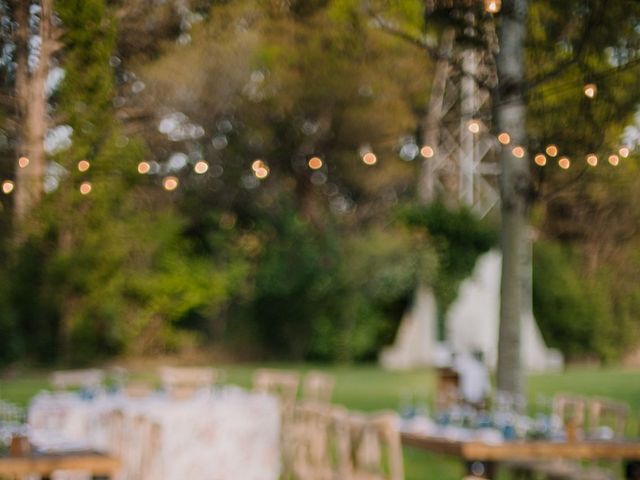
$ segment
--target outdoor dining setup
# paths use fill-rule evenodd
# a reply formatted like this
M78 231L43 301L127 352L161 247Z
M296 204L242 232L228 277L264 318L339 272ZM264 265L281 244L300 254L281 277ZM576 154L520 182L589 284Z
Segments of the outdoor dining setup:
M3 448L0 458L0 478L17 479L48 478L55 480L84 480L95 478L130 480L172 479L315 480L404 480L403 446L460 459L469 478L495 478L499 469L517 478L588 479L640 478L640 442L627 439L629 410L624 404L601 398L558 393L550 402L539 398L534 408L527 408L524 401L497 392L478 403L470 403L450 389L435 392L433 407L403 404L399 411L367 413L350 410L333 401L336 379L330 374L312 370L305 373L282 369L258 369L253 372L251 390L221 383L222 371L207 367L163 367L154 378L130 379L126 371L87 370L55 372L50 379L52 391L42 391L32 398L27 411L3 401L0 405L0 438Z

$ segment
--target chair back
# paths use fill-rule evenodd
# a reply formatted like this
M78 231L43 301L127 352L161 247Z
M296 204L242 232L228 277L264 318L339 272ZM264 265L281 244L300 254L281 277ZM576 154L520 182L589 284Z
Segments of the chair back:
M404 480L404 469L400 434L397 427L398 418L395 412L385 412L369 416L361 414L356 414L349 416L354 478L372 480Z
M97 369L79 369L77 370L66 370L54 371L50 377L50 381L55 390L68 390L68 389L81 387L90 390L98 390L102 387L105 376L103 370Z
M282 418L283 422L293 421L294 409L300 378L298 372L284 370L270 369L257 369L253 378L253 391L272 394L278 396L280 400Z
M629 408L626 404L603 398L595 398L590 400L589 405L589 432L591 436L601 437L603 439L624 438L626 424L629 414Z
M308 401L303 401L296 404L295 419L295 426L293 430L295 448L292 467L293 477L298 480L326 480L349 479L351 475L350 446L348 412L345 408Z
M305 375L303 385L302 397L306 400L311 400L317 402L323 403L327 405L331 403L335 382L335 378L331 375L316 371L310 371Z
M211 388L217 379L218 373L216 369L209 367L163 367L160 372L161 382L163 388L172 398L183 398L191 396L198 391L207 390Z
M578 429L582 429L585 423L587 399L581 396L569 394L555 394L553 401L552 410L553 414L562 421L564 425L571 423Z

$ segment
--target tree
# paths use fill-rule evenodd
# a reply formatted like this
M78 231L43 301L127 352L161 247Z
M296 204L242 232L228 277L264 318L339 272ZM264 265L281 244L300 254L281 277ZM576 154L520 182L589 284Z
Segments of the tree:
M521 358L521 316L525 299L530 293L530 240L528 232L530 204L530 179L528 153L515 158L510 149L503 149L500 154L501 176L500 181L501 203L501 239L502 261L497 379L497 386L499 390L518 395L524 395L524 375ZM497 59L498 88L494 96L495 118L498 131L509 132L514 145L527 145L526 120L526 108L524 95L525 65L525 42L527 27L528 0L506 0L503 5L499 34L500 52Z
M15 95L18 141L16 149L16 181L15 214L18 221L23 220L39 202L43 193L46 162L44 147L44 139L48 128L47 113L47 102L45 87L51 61L59 45L57 41L58 31L55 27L53 0L41 0L35 4L30 1L16 0L9 0L9 13L16 25L13 40L15 47ZM39 41L37 48L32 47L34 35L31 28L32 22L37 22L37 37ZM35 5L39 6L37 15L32 15L32 9Z

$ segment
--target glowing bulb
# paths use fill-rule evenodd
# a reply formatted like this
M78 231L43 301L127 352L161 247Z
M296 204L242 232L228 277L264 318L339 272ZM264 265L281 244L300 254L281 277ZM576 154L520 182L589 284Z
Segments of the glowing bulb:
M500 133L497 138L502 145L507 145L510 143L511 139L509 134L505 132L501 133Z
M630 149L626 147L623 147L619 149L619 153L622 158L626 158L628 157L630 153Z
M194 165L194 169L195 173L199 174L203 174L207 172L209 168L209 166L207 162L203 160L200 160Z
M139 163L137 169L140 174L148 174L151 168L149 163L145 161L143 161Z
M610 155L608 159L609 163L613 166L618 166L619 162L619 158L618 155Z
M257 178L262 180L263 179L267 178L269 174L269 169L265 166L258 167L258 168L254 170L254 173Z
M317 170L321 169L323 165L323 160L316 156L313 157L308 160L308 166L313 170Z
M513 148L512 153L516 158L522 158L525 156L525 152L524 148L520 146L517 146Z
M585 95L586 96L591 99L595 98L597 94L597 85L592 83L590 83L585 85L583 90Z
M476 134L480 132L480 122L477 120L471 120L468 124L468 130L472 133Z
M427 145L426 145L422 147L420 151L421 155L425 158L432 158L435 154L434 150L431 146Z
M18 164L20 168L25 168L29 165L30 161L28 158L23 156L18 159Z
M362 160L365 164L369 165L373 165L377 162L377 158L375 154L371 152L367 152L362 156Z
M168 191L173 191L178 187L179 183L178 178L174 176L168 176L163 179L163 188Z
M86 172L90 167L90 163L86 160L82 160L79 162L77 167L80 172Z
M546 151L547 155L551 156L552 157L556 157L558 154L558 150L557 146L553 145L549 145L548 147L547 145Z
M542 154L539 154L535 156L534 160L537 165L541 166L545 166L547 162L547 160L546 156Z
M494 14L499 12L501 8L501 0L485 0L484 3L486 12Z
M14 189L15 186L13 182L9 180L7 180L2 183L2 189L3 193L7 195L11 193Z
M265 163L260 159L256 159L252 164L252 170L255 172L262 168L265 168Z
M587 163L591 166L593 167L597 166L598 162L598 157L594 154L589 154L586 159Z
M90 182L83 182L80 186L80 192L82 195L86 195L90 193L92 189L92 186Z
M563 157L559 159L558 164L562 169L566 170L570 168L571 163L568 157Z

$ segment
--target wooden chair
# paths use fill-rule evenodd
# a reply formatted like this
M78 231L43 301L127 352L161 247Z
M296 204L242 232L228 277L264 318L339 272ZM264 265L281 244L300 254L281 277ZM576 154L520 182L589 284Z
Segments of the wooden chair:
M253 380L253 388L255 392L269 393L277 396L280 400L282 420L284 422L289 422L293 420L294 410L300 377L297 372L284 370L270 369L259 369L254 373Z
M394 412L386 412L369 416L361 414L354 414L349 417L353 467L353 472L350 478L354 480L404 480L404 471L401 440L397 426L398 418Z
M217 378L218 374L216 369L208 367L162 367L160 373L161 383L163 388L170 397L177 398L184 398L192 396L195 392L211 389Z
M335 385L335 378L331 375L316 371L310 371L305 375L303 385L302 397L305 399L323 403L327 405L331 403L332 396Z
M295 448L292 467L293 478L297 480L345 480L350 478L351 474L348 411L344 408L311 401L302 401L296 405L295 418L295 427L292 431L294 436L293 441Z
M567 431L567 440L570 441L581 435L585 427L586 409L588 401L585 397L569 394L558 394L554 396L552 407L552 412L554 416L561 420ZM569 438L573 436L574 438Z
M626 404L603 398L594 398L589 401L589 436L596 437L600 437L605 440L612 439L619 439L624 438L626 424L629 414L629 408Z
M103 384L105 375L103 371L99 369L81 369L77 370L68 370L54 371L50 377L50 381L55 390L59 390L60 391L75 388L83 388L94 391L101 389Z
M253 388L256 392L272 394L279 398L280 406L281 430L282 460L283 478L290 478L293 474L293 467L296 445L294 420L296 399L300 377L297 372L284 370L270 369L259 369L255 371L253 378Z

